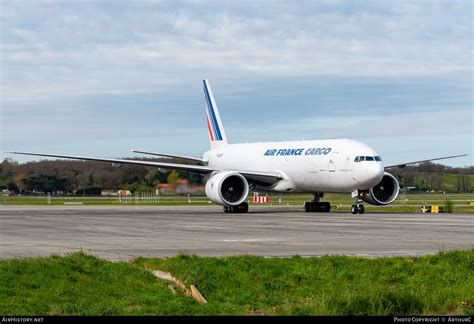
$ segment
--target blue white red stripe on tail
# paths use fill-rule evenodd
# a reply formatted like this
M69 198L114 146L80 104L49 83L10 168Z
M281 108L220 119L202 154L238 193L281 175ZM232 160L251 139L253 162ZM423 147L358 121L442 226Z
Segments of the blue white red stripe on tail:
M210 94L207 82L204 79L203 84L203 88L205 97L207 112L208 129L210 133L211 140L216 141L222 141L223 139L216 114L213 99Z

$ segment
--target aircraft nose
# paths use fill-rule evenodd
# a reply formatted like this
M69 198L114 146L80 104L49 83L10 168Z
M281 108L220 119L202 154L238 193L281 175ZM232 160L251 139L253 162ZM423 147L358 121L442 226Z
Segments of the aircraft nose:
M369 163L367 169L367 175L370 180L368 181L374 181L376 185L381 180L383 176L384 170L382 163Z

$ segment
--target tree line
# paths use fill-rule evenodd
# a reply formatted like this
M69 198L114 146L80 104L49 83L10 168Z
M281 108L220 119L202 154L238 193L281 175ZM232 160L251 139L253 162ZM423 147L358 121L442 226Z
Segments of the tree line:
M46 160L22 163L21 164L7 157L0 165L0 189L6 189L20 193L36 193L59 192L66 194L96 194L105 189L115 190L122 189L134 192L143 191L154 191L158 184L165 183L173 183L180 179L187 179L190 184L200 184L204 181L201 175L193 173L162 170L155 167L150 167L125 164L117 164L89 161L61 160ZM146 161L164 161L164 159L140 159ZM173 160L178 163L183 161ZM165 161L170 162L170 158Z
M412 165L401 168L390 169L389 172L396 176L400 184L401 188L411 187L421 191L434 191L457 192L474 192L474 166L466 167L463 168L457 167L456 168L430 162L425 162L417 165Z
M20 163L7 157L0 165L0 189L6 189L19 193L36 193L59 192L66 194L94 194L106 189L116 190L121 189L129 190L133 192L144 191L154 191L158 184L175 182L179 179L187 179L190 184L202 185L204 181L203 176L195 173L169 171L151 167L123 164L119 165L108 163L89 161L63 160L48 160ZM462 168L456 168L434 163L427 162L417 165L409 166L399 169L391 169L390 172L396 176L400 183L401 187L415 187L421 190L427 190L461 192L467 192L474 191L474 166ZM183 163L178 159L145 159L143 161L161 161ZM450 175L451 182L448 187L445 177L446 173Z

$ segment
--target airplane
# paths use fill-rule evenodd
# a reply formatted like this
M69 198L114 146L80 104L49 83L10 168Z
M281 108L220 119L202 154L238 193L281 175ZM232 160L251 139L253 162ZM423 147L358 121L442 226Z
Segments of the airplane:
M363 214L365 210L362 201L374 205L388 205L394 202L398 195L400 187L396 177L385 170L423 162L467 156L467 154L443 157L388 165L384 165L380 155L368 145L351 139L333 139L230 144L227 139L219 111L209 81L205 78L203 85L207 126L211 148L204 153L202 158L198 158L136 150L132 152L182 160L190 163L172 163L125 159L116 159L22 152L6 152L8 153L49 157L140 165L204 174L209 176L205 186L205 193L209 200L223 207L225 213L246 213L249 209L247 198L250 190L273 192L314 193L314 200L305 203L304 208L306 212L329 212L331 208L330 203L321 201L325 193L350 193L356 202L351 206L351 214Z

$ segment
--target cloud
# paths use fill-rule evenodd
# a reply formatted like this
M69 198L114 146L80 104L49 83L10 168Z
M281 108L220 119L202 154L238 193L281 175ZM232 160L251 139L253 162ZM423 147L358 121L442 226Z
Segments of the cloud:
M473 69L468 53L472 50L472 35L469 2L440 3L422 2L393 4L373 2L355 6L350 2L321 3L309 2L293 3L240 2L235 4L216 2L137 2L128 4L121 2L60 2L8 1L3 4L2 63L5 75L4 101L20 100L25 93L36 99L46 97L50 94L119 93L133 89L149 90L164 84L157 80L178 79L175 75L188 75L196 79L205 72L249 76L297 77L302 76L367 76L386 77L440 75L459 72L467 73Z
M38 131L50 140L55 132L46 126L53 122L66 141L79 137L79 128L88 132L80 139L108 138L122 129L131 138L142 138L158 132L172 134L190 129L194 135L201 131L202 99L200 95L200 79L210 78L229 124L250 135L254 130L242 130L242 125L256 128L257 121L247 117L257 110L265 111L268 119L279 125L278 118L283 118L290 132L298 134L301 122L322 115L329 123L343 117L370 114L374 119L410 110L422 113L453 107L464 115L469 114L472 98L472 5L471 1L415 1L398 3L375 1L356 3L352 1L157 1L105 2L21 1L5 0L1 6L1 89L2 135L9 146L27 141ZM267 131L268 137L280 136L278 130ZM5 132L17 134L14 143ZM298 109L299 113L290 115L291 109ZM188 147L197 147L193 141ZM327 133L338 129L328 128Z

